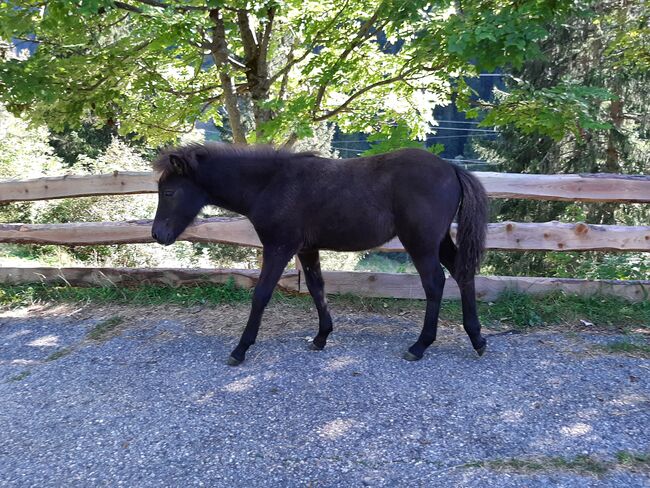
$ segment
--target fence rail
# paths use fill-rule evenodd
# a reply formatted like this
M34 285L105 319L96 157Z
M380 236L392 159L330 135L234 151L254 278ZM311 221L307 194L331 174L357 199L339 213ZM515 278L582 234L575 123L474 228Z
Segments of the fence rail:
M562 223L558 222L534 223L503 222L488 224L487 249L500 250L575 251L600 250L629 251L650 251L650 226L635 226L595 225L580 223ZM142 243L154 242L151 236L151 220L127 222L98 222L59 224L0 224L0 242L30 244L87 245ZM216 242L255 247L262 246L251 223L245 218L213 218L198 221L192 225L181 235L179 239L195 242ZM400 240L396 238L375 249L381 251L403 252L404 248ZM450 234L455 237L455 224Z
M231 279L240 287L251 288L257 283L259 270L216 269L140 268L64 268L42 267L24 268L0 268L0 283L9 284L39 283L48 284L65 284L77 286L124 286L146 284L160 284L170 286L190 285L207 283L222 284ZM648 300L650 288L650 280L625 281L530 277L477 276L476 281L476 293L479 300L492 301L505 291L514 291L536 295L559 291L574 294L590 295L599 294L620 297L630 301ZM425 299L419 276L413 274L399 273L324 271L323 275L328 293L346 293L370 297L385 297L415 299ZM303 274L296 270L287 270L280 280L278 287L286 292L308 293ZM443 297L449 299L459 299L460 295L457 285L451 278L445 282Z
M487 248L506 250L570 251L605 250L650 252L650 226L634 227L553 222L539 223L502 222L488 224ZM630 176L603 174L575 175L530 175L477 172L491 198L516 198L554 200L650 203L650 176ZM0 283L61 282L77 285L117 285L148 282L175 285L203 282L222 283L231 278L244 287L254 286L258 276L256 270L83 268L0 268ZM101 195L156 193L155 174L142 172L115 172L108 175L43 178L21 181L0 181L0 205L12 202ZM150 233L151 221L101 222L58 224L0 224L0 243L17 243L75 245L121 244L153 242ZM626 281L478 276L476 286L478 299L493 300L505 289L537 294L559 291L588 295L598 293L623 297L629 300L649 299L650 281ZM405 298L425 298L418 275L400 274L324 271L324 277L328 293L352 293L365 296ZM262 246L248 219L215 218L198 221L187 229L180 239L198 242L217 242L256 247ZM306 288L300 271L287 271L280 282L280 287L288 291L305 292ZM458 290L454 280L446 280L445 298L458 298ZM397 238L376 249L383 251L404 251L403 247Z
M646 203L650 202L650 176L637 175L589 174L547 175L517 174L488 172L476 172L475 175L480 179L489 195L494 198L516 198L548 200L618 202L629 202ZM0 181L0 203L7 203L11 202L102 195L149 193L156 193L157 189L154 173L148 172L120 172L116 171L110 174L85 176L68 176L41 178L21 181Z

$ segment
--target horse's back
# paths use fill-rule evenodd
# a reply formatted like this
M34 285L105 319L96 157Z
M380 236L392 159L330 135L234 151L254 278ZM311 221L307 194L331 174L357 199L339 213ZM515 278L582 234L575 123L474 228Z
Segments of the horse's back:
M297 162L298 167L291 171L298 199L294 208L300 214L307 247L341 250L360 250L379 246L396 235L400 220L410 226L417 226L419 221L434 217L450 223L459 199L457 178L451 165L432 154L422 150L405 149L382 155L344 160L330 160L319 158L306 158Z

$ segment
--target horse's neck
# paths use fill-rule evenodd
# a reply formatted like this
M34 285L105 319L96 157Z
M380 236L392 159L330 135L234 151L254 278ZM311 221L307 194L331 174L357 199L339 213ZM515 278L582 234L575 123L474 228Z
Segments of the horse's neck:
M247 215L260 194L280 168L281 162L271 159L256 159L243 157L233 161L226 167L211 175L209 185L212 190L210 193L213 199L212 204L243 215Z

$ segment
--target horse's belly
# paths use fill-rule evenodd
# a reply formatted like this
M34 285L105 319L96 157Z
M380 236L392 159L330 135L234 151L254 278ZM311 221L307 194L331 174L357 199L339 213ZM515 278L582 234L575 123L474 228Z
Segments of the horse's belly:
M306 242L310 248L340 251L361 251L377 247L388 241L395 236L395 232L394 227L387 222L372 219L364 221L346 221L332 222L331 225L327 225L307 233Z

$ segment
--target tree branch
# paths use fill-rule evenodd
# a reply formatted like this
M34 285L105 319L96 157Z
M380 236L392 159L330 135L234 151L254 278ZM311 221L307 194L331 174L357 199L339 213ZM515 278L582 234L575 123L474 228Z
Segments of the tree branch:
M376 21L383 6L383 2L381 2L371 17L367 21L363 23L357 34L347 47L341 54L335 63L330 67L330 71L338 67L349 55L357 47L365 42L372 34L371 30L375 21ZM326 81L319 87L312 112L315 113L319 110L328 85ZM379 30L388 23L389 19L388 19L376 29Z
M251 61L256 59L258 52L258 46L254 35L251 29L248 14L245 10L241 9L237 11L237 20L245 55L246 65L248 65Z
M114 0L113 5L119 9L125 10L130 12L139 13L143 13L142 9L120 1L115 1Z
M298 135L294 130L289 136L286 140L282 145L282 148L289 149L291 149L298 139Z
M232 56L232 55L228 57L228 62L229 60L230 65L237 69L245 69L246 67L247 66Z
M260 71L264 70L264 78L268 77L268 70L266 69L267 63L266 64L267 59L268 49L272 32L273 23L276 11L275 7L272 6L268 8L267 15L268 21L265 26L265 28L260 39L258 43L258 63L263 63L264 66L260 66Z
M375 88L405 79L407 75L403 74L400 74L393 77L384 79L366 86L350 95L343 103L336 108L327 112L322 115L313 117L313 121L318 122L323 121L345 110L351 103L362 95ZM413 72L413 69L409 74Z
M209 6L181 6L183 5L176 6L165 3L161 1L155 0L135 0L139 3L144 4L155 7L162 8L172 8L177 11L183 12L192 11L209 11Z
M138 123L142 125L154 128L168 132L182 134L187 134L191 132L194 128L194 123L195 125L196 120L192 123L188 129L176 129L168 127L164 127L156 124L150 123L134 117L133 119Z
M272 85L276 80L282 76L286 76L293 66L301 62L310 54L311 54L320 41L320 36L325 32L332 28L335 23L345 10L349 4L349 0L346 0L343 6L334 16L326 26L325 26L316 33L313 40L310 45L300 57L296 58L292 55L285 66L272 76L270 78L269 85ZM293 48L291 52L293 54Z
M298 58L293 58L293 50L291 51L291 55L288 60L284 67L270 77L269 82L272 85L279 77L288 75L291 68L305 59L308 55L312 53L313 48L309 48Z
M284 72L278 93L278 99L283 100L286 90L288 86L289 76L289 68ZM293 65L294 57L293 55L294 49L292 45L288 54L287 59L288 61L286 67L288 68ZM274 79L272 78L269 83L270 85L273 83ZM307 50L307 54L309 53ZM278 75L279 73L275 74Z

